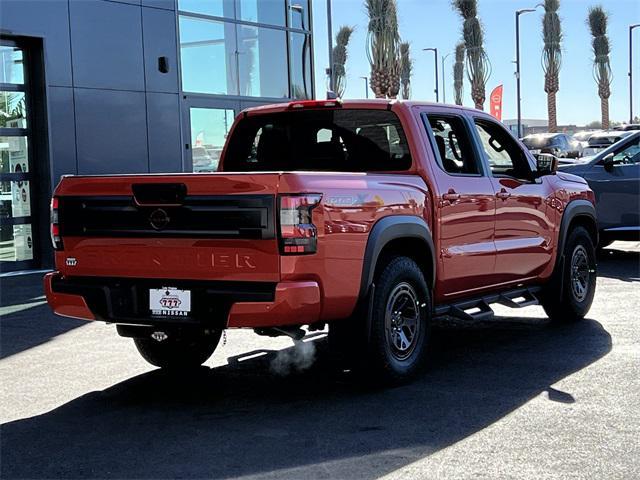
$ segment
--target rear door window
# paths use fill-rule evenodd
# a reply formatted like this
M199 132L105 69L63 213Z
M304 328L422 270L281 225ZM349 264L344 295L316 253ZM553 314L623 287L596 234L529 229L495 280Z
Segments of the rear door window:
M398 117L392 112L386 110L342 109L321 110L310 110L248 116L239 122L230 139L223 166L224 171L334 171L355 172L378 171L400 171L410 169L412 161L406 137Z
M461 117L452 115L428 114L426 116L430 130L434 137L438 161L441 168L450 175L477 175L481 174L478 162L473 152L465 123Z

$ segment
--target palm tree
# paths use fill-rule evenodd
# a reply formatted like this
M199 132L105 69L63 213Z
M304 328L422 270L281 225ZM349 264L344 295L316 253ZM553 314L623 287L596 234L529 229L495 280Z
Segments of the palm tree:
M486 84L490 76L490 63L483 46L483 31L482 26L477 16L477 0L453 0L453 6L456 8L463 19L463 35L467 59L467 75L471 85L471 95L477 109L483 110L485 98L485 90Z
M557 132L556 94L559 89L559 73L561 66L562 57L561 44L562 38L561 23L557 12L559 8L560 4L559 0L545 0L544 5L545 13L542 20L544 45L542 55L542 64L545 75L545 84L544 89L547 94L548 120L548 126L549 132Z
M609 99L611 92L610 88L612 79L612 75L609 58L610 48L610 43L607 34L607 29L608 15L601 6L590 7L587 22L590 28L593 39L592 43L594 55L594 77L598 86L598 93L601 99L602 129L609 129Z
M365 0L365 5L369 19L367 41L367 55L371 67L370 86L377 98L395 98L399 90L400 78L400 63L399 50L400 38L398 28L396 0Z
M333 64L335 91L338 97L342 97L346 87L346 69L345 67L347 59L347 48L351 35L354 30L352 27L346 26L342 26L339 30L336 36L336 44L333 50Z
M455 54L455 62L453 68L455 98L456 105L462 105L463 103L464 70L465 52L465 47L464 42L461 42L456 45Z
M410 46L409 42L404 42L400 44L400 50L401 66L400 79L402 86L402 99L409 99L410 95L410 85L413 66L413 61L410 56Z

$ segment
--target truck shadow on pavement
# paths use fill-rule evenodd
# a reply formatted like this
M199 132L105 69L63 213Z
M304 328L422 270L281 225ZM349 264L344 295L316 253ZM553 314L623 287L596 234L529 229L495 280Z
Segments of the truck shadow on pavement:
M381 390L362 387L347 374L331 370L326 338L312 339L317 352L314 364L307 370L279 377L271 370L278 351L257 351L230 359L229 364L218 368L203 368L190 376L174 377L157 370L134 377L101 391L91 392L45 414L2 425L2 469L4 478L215 478L251 475L285 478L369 478L383 475L430 455L485 428L542 393L542 401L568 403L582 401L550 386L596 361L611 351L611 338L600 323L590 319L571 325L551 326L544 318L500 318L489 324L437 326L433 331L430 367L410 385Z

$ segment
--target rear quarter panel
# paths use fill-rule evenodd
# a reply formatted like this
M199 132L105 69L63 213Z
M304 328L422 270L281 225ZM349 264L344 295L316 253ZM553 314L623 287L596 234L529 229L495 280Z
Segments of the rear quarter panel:
M344 318L351 314L358 298L365 249L370 231L376 222L389 215L411 215L423 218L430 225L431 209L427 186L417 174L367 174L352 173L318 174L305 172L304 174L284 174L279 189L279 193L298 192L319 193L323 195L321 205L313 211L313 222L318 228L318 252L312 256L281 256L281 277L283 281L315 280L321 285L323 302L321 318L325 320Z

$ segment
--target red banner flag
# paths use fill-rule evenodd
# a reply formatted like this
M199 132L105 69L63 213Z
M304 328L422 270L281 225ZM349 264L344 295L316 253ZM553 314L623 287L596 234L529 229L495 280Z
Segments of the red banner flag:
M502 120L502 105L503 89L503 85L499 85L491 92L490 99L490 114L500 121Z

